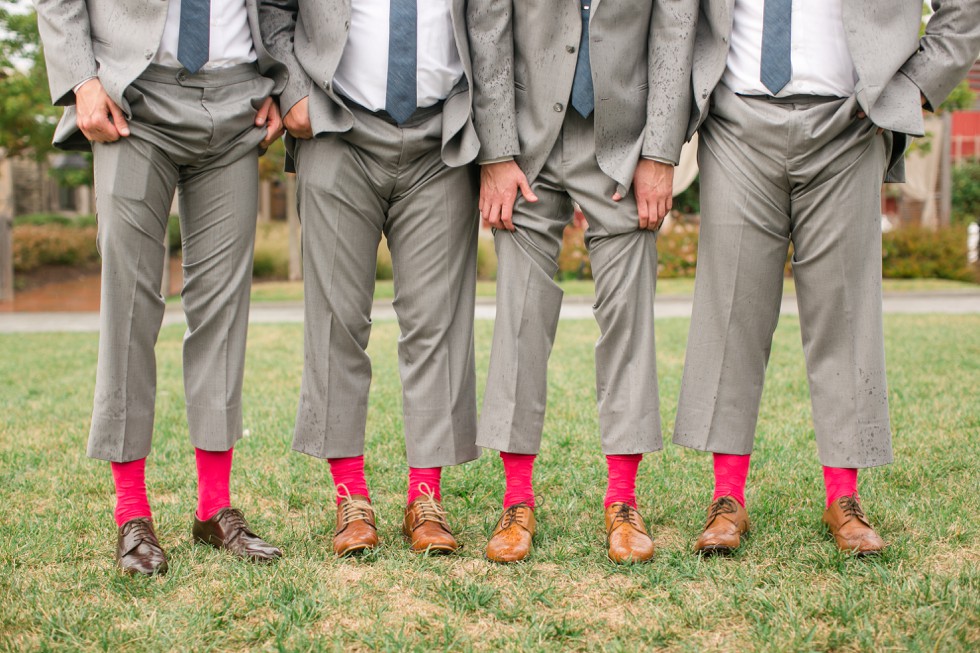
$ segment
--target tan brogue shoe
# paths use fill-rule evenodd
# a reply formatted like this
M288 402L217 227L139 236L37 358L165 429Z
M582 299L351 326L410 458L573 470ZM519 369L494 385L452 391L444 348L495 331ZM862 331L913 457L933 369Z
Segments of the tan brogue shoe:
M884 542L873 529L867 519L859 502L858 494L841 497L832 503L826 510L823 515L822 521L826 524L834 538L839 550L854 553L857 557L878 554L885 546Z
M605 508L605 523L607 534L608 556L614 563L635 563L648 561L652 558L654 551L653 541L648 534L641 515L636 508L627 503L621 502L616 502Z
M488 560L501 563L508 563L520 561L527 557L531 549L536 526L533 508L526 503L519 503L506 508L495 528L486 548L486 556Z
M745 509L737 500L730 496L723 496L714 501L709 508L705 527L701 535L696 542L694 548L695 553L707 555L718 554L729 554L739 547L742 536L747 535L750 527L747 513Z
M379 542L376 528L373 508L367 496L359 495L351 495L342 483L337 490L342 499L337 508L337 525L333 540L334 551L337 556L341 557L368 550L377 546Z
M419 487L423 494L415 499L406 508L403 526L403 533L410 543L410 550L416 553L451 553L457 550L459 546L448 525L444 511L439 501L429 487L423 483Z
M118 567L124 572L131 575L142 575L165 574L168 569L167 557L159 543L154 530L152 520L147 517L140 517L129 520L119 527L117 535L116 560Z

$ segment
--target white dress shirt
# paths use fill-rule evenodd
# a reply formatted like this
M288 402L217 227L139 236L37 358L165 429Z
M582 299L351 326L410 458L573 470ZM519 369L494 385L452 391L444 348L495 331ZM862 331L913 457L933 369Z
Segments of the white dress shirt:
M210 19L209 61L203 66L204 70L221 68L254 61L258 58L254 49L245 0L211 0ZM183 67L177 58L178 48L181 0L170 0L165 28L159 48L152 63L170 67Z
M333 80L334 88L341 94L373 112L385 109L387 90L390 0L354 0L351 4L351 19L347 42ZM450 8L452 0L419 0L417 26L417 106L421 108L431 106L446 98L464 74L462 65L456 45Z
M853 95L857 78L853 62L847 46L842 17L842 0L792 0L791 52L792 76L790 81L775 97L781 97L800 94L845 97ZM764 0L734 0L733 26L726 70L721 81L735 93L750 95L773 95L760 80L764 6Z

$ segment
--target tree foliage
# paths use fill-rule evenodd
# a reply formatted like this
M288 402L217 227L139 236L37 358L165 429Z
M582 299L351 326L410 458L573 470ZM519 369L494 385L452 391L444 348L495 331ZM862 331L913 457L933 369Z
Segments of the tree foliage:
M30 155L39 160L45 158L52 149L51 141L61 110L51 105L48 83L35 12L19 13L0 5L0 148L7 156Z

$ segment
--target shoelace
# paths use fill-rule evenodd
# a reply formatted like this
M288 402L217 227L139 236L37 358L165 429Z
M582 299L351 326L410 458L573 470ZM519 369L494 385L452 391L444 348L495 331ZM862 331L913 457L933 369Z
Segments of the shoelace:
M150 524L144 520L133 520L129 522L127 529L124 532L124 537L131 534L135 535L137 543L144 541L148 541L152 544L155 540Z
M370 503L366 501L353 498L345 484L337 484L337 490L338 496L342 499L341 508L341 528L344 527L354 521L361 520L372 522L373 509Z
M414 526L418 526L421 522L428 521L433 521L447 528L446 513L435 497L435 492L425 483L419 483L419 489L422 494L417 504L418 508L418 517Z
M527 504L520 503L511 506L506 509L501 519L501 524L500 526L501 530L508 528L514 523L518 521L519 515L523 509L528 507Z
M731 514L737 511L734 501L726 497L722 497L712 504L707 520L708 525L718 516L724 514Z
M642 530L639 513L634 507L627 503L623 503L619 507L613 520L613 527L619 524L629 524L638 530Z
M220 520L225 528L230 531L233 529L237 531L248 531L248 525L243 514L239 509L233 508L227 508L221 517Z
M838 501L841 508L845 515L850 518L856 518L866 523L866 517L858 501L854 495L842 496Z

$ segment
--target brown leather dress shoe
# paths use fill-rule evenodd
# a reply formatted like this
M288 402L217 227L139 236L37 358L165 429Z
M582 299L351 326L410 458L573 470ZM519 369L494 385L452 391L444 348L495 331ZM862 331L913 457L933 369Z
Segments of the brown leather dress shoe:
M367 496L359 495L343 494L346 488L337 488L342 491L342 499L337 508L337 525L333 540L334 551L338 558L375 548L379 542L375 524L375 517L373 508Z
M729 554L739 547L742 536L747 535L750 527L747 513L745 509L733 496L723 496L714 501L709 508L705 528L695 544L694 549L695 553L707 555L718 554Z
M275 560L283 556L280 549L267 543L251 531L241 511L234 508L224 508L206 521L199 520L195 514L193 529L193 537L195 541L210 545L254 562L267 562Z
M495 528L486 548L486 556L488 560L501 563L508 563L520 561L527 557L531 549L536 526L533 508L526 503L519 503L506 508Z
M168 569L167 557L158 541L150 518L136 518L126 522L118 528L116 556L116 560L119 567L123 572L133 575L138 574L144 575L165 574Z
M873 529L867 519L859 502L858 495L853 495L841 497L827 508L823 515L822 521L826 524L833 536L839 549L846 552L850 552L858 556L874 555L880 553L885 546L884 542Z
M627 503L615 502L605 509L605 522L607 534L608 556L614 563L633 563L649 561L652 557L654 552L654 545L646 530L642 517L636 508Z
M433 493L425 493L406 507L403 525L403 533L410 543L411 551L417 553L451 553L457 550L459 546L448 525L443 508Z

